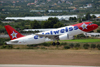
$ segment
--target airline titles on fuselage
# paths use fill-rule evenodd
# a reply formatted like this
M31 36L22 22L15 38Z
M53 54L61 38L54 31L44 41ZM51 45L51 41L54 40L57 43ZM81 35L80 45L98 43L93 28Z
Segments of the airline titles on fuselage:
M59 29L54 31L50 31L42 33L40 34L47 35L56 35L62 33L64 33L70 31L77 30L79 28L76 26L70 26L69 28L67 27L62 28L64 29ZM35 34L34 39L38 39L38 35L36 35ZM42 37L41 36L41 38L42 38Z

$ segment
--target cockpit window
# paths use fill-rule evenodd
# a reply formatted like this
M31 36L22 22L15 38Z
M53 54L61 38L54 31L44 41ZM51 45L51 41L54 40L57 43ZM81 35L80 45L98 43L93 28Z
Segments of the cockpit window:
M88 24L90 25L94 24L92 23Z

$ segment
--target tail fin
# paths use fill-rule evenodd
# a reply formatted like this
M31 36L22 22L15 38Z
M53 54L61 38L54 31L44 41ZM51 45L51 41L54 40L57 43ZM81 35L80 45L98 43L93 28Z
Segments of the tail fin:
M8 25L6 25L5 28L11 40L16 39L22 37L24 36L15 30L15 29Z

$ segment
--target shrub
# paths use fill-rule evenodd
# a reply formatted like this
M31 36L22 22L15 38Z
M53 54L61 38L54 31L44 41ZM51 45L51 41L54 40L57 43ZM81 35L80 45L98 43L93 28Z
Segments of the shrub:
M66 45L65 44L64 49L70 49L70 46Z
M16 49L20 49L18 46Z
M5 49L7 46L6 45L2 45L1 48L1 49Z
M1 49L12 49L14 47L11 45L2 45Z
M44 47L45 46L50 46L50 43L44 43L46 42L42 43Z
M0 45L6 44L5 43L5 41L11 40L8 38L0 38Z
M67 45L67 43L66 42L62 42L62 43L59 44L61 45Z
M79 48L80 46L80 44L78 43L76 43L75 48Z
M29 47L37 47L38 45L39 44L35 44L31 45L26 45Z
M97 45L98 50L100 50L100 44Z
M91 48L94 48L92 49L96 48L96 44L91 44Z
M7 49L12 49L14 47L11 45L7 45Z
M48 48L42 47L40 48L42 49L46 49Z
M75 46L73 45L75 44L71 43L68 45L72 48Z
M89 44L85 44L83 45L84 49L88 49L89 48Z

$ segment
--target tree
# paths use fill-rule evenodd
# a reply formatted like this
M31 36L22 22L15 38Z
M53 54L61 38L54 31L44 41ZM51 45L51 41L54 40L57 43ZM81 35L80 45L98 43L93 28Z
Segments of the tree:
M81 20L81 18L78 19L79 23L83 22Z
M41 26L43 28L50 28L52 25L51 26L50 22L46 21L42 21Z
M77 20L77 18L75 17L72 19Z
M91 18L96 18L96 16L94 15L92 15Z
M85 20L90 20L91 18L90 13L87 13L85 17L87 19Z
M82 21L86 21L87 20L84 16L82 19Z
M57 28L63 26L63 24L59 22L58 18L54 17L56 18L51 18L53 17L47 19L49 20L46 21L42 21L41 25L42 23L42 28L53 28L53 27Z
M41 28L41 26L38 21L34 20L35 21L31 21L30 24L30 25L32 29L36 29Z
M84 38L87 37L83 34L79 34L78 33L77 38Z
M71 18L70 16L69 20L73 20L72 16Z
M63 26L64 25L60 22L56 22L58 23L54 24L53 28L58 28Z
M49 19L48 17L48 21L51 21L51 23L55 24L60 21L57 19L59 18L53 17L55 18L50 17Z
M85 44L83 45L84 49L88 49L89 48L89 44Z

